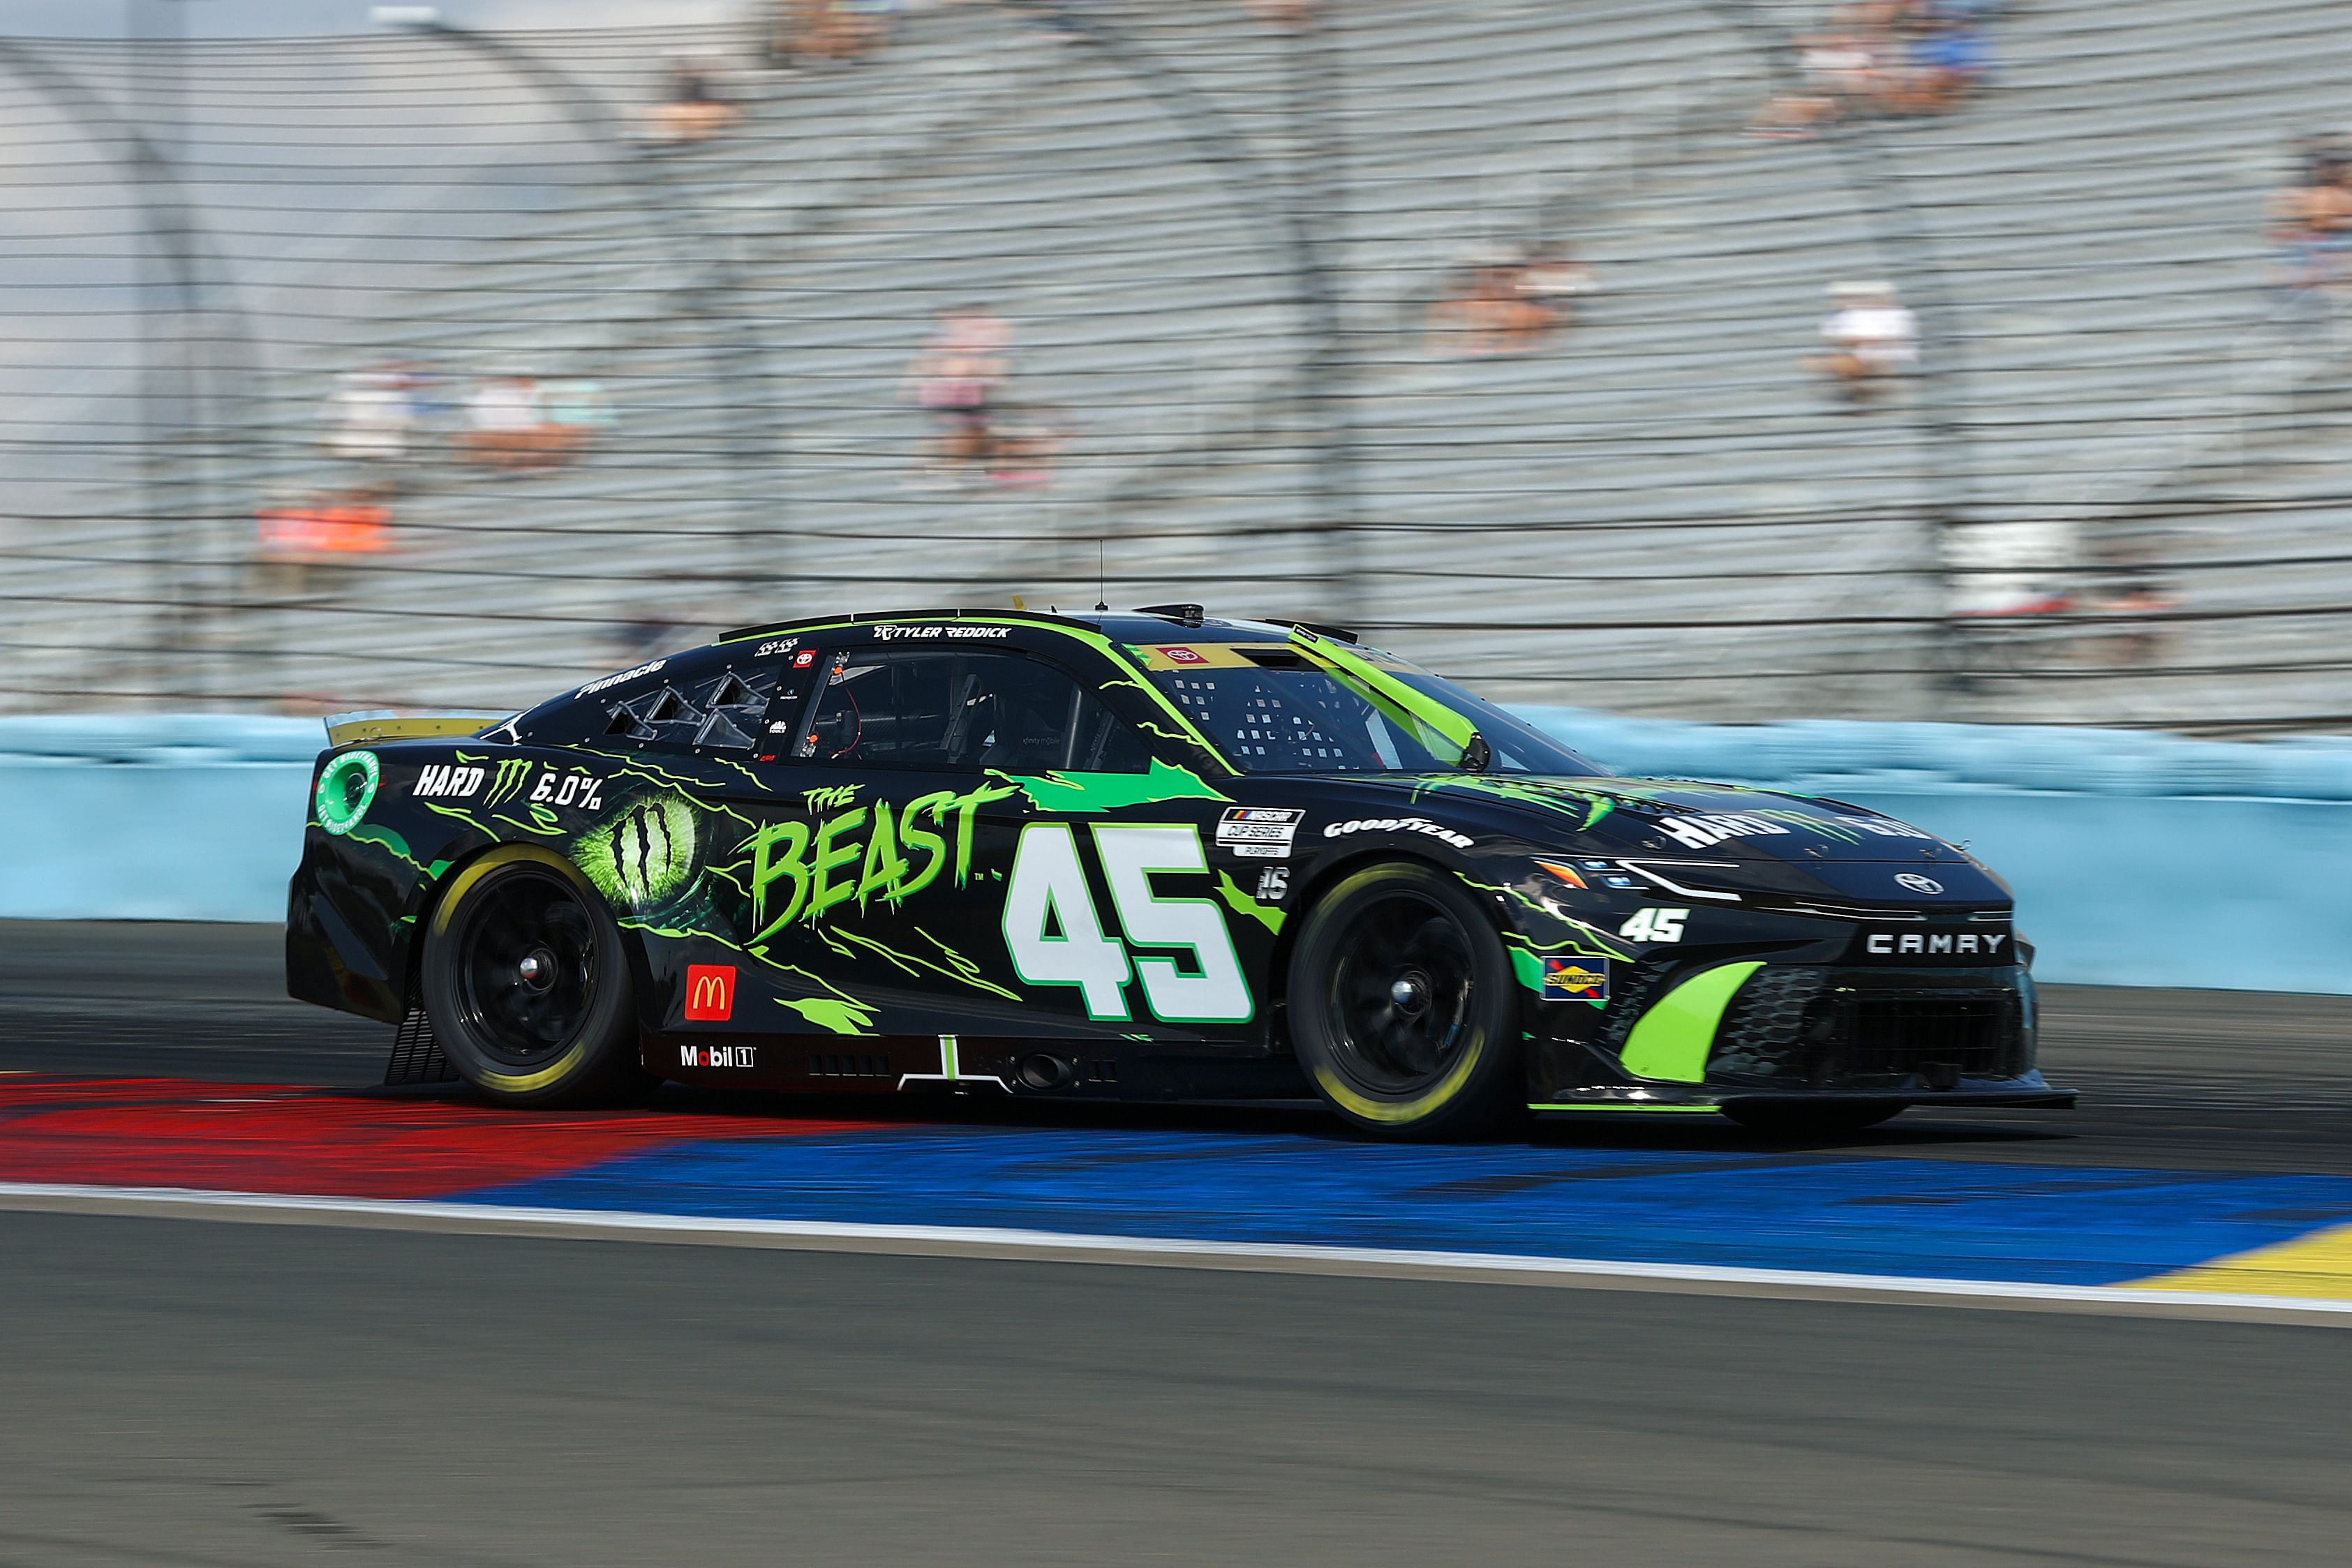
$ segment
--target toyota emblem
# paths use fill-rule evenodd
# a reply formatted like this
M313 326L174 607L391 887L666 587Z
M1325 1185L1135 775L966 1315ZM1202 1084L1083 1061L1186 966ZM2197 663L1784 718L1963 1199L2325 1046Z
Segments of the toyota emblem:
M1928 877L1917 873L1906 873L1895 874L1895 880L1901 886L1910 891L1923 894L1938 894L1944 891L1943 884Z

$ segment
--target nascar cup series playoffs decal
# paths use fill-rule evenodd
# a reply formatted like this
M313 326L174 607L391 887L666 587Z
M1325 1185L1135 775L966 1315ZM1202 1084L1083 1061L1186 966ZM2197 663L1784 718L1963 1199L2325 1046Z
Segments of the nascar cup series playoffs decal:
M1234 806L1224 810L1215 831L1217 845L1241 858L1284 859L1290 855L1298 821L1304 814L1300 810Z
M330 834L339 836L348 833L361 823L376 793L380 779L380 763L373 752L362 750L344 754L331 762L320 776L314 795L315 814L320 826Z

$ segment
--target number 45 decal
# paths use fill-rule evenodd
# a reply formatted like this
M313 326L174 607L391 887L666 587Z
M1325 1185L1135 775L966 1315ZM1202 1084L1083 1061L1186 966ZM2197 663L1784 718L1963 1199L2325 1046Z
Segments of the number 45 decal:
M1207 868L1197 829L1187 825L1094 825L1091 831L1126 943L1105 934L1068 823L1034 823L1023 831L1006 892L1002 928L1015 970L1027 984L1076 987L1089 1016L1096 1020L1126 1020L1130 1017L1124 988L1130 977L1139 980L1153 1016L1170 1022L1241 1022L1254 1016L1254 1004L1223 914L1210 899L1160 896L1149 881L1155 873L1204 873ZM1189 949L1198 973L1183 974L1171 957L1129 955L1128 945Z
M1646 907L1638 911L1624 923L1618 934L1633 940L1664 943L1679 942L1684 935L1684 924L1690 912L1685 908L1661 908Z

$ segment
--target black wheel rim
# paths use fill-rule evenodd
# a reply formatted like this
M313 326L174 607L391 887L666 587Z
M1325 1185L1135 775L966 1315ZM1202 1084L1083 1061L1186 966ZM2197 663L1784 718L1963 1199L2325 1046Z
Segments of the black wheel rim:
M1332 989L1335 1066L1360 1089L1383 1097L1408 1097L1433 1086L1456 1066L1470 1035L1475 987L1475 962L1468 935L1454 914L1431 897L1400 891L1380 898L1357 910L1337 936Z
M459 986L464 1019L476 1041L504 1065L527 1068L546 1063L573 1042L593 1003L596 990L596 945L593 920L569 884L553 874L520 870L486 886L467 914L460 936Z

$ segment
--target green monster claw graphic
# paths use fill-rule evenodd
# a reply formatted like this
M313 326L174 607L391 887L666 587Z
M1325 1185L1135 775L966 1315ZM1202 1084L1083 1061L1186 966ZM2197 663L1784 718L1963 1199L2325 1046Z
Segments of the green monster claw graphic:
M672 794L640 798L604 823L583 834L572 846L572 858L601 893L614 903L639 910L677 902L692 887L697 873L697 813L687 800Z
M530 776L534 765L530 759L509 758L499 762L488 790L483 800L483 810L488 810L518 797Z

